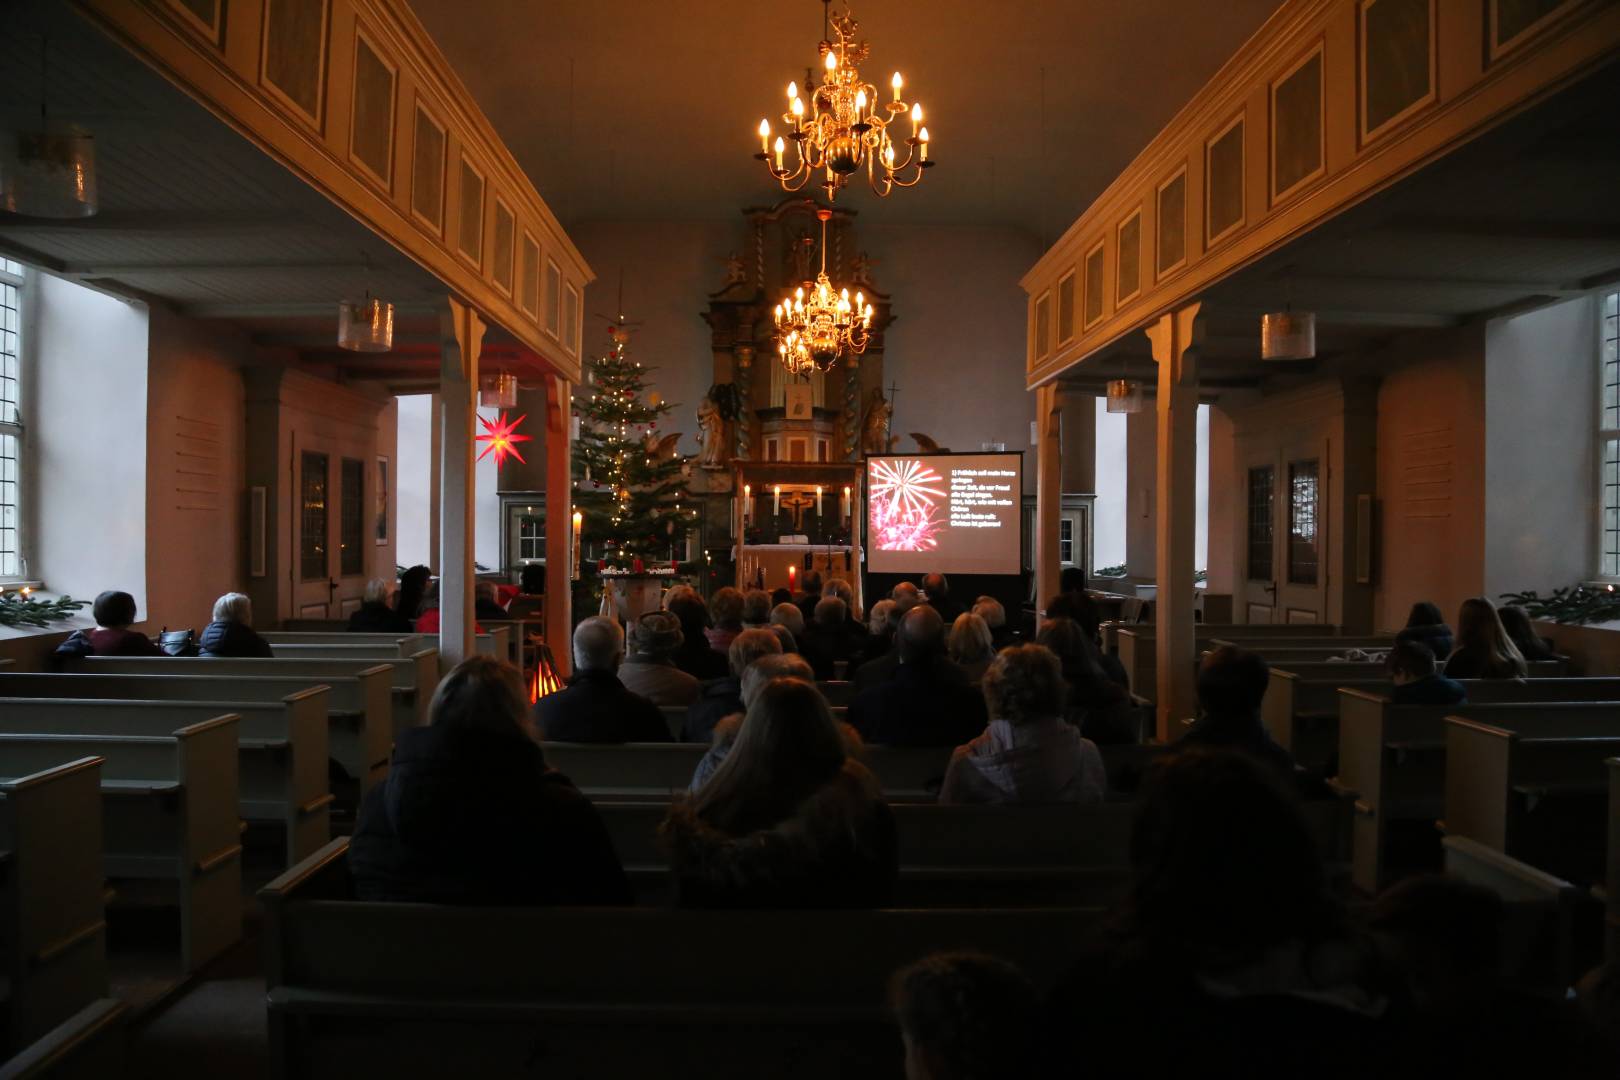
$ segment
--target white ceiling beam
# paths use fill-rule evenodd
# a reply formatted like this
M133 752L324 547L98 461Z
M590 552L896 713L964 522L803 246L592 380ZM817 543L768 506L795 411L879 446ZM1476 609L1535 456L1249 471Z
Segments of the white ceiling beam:
M1447 289L1474 292L1515 293L1526 295L1553 296L1570 295L1585 291L1580 282L1533 280L1410 276L1392 275L1362 275L1291 273L1279 276L1279 280L1330 288L1355 288L1378 287L1404 291L1416 289Z
M135 275L204 273L209 274L255 273L265 271L322 272L336 270L350 270L361 272L375 269L359 262L334 259L333 260L261 261L248 263L168 261L124 264L110 263L85 263L63 262L57 270L61 274L79 277L122 277Z

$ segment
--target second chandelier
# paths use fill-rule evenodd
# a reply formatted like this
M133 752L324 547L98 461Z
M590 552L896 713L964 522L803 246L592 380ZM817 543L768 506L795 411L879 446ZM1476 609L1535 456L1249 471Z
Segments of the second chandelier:
M848 11L830 15L830 0L825 0L824 23L832 34L820 42L824 76L821 86L810 88L808 107L794 82L787 88L788 108L782 117L787 133L773 139L770 121L761 119L758 131L762 149L754 156L765 163L769 173L786 191L798 191L817 175L830 200L864 167L871 188L880 196L888 196L895 187L914 187L934 161L929 159L929 134L920 104L907 105L901 95L903 80L898 70L891 78L892 101L883 104L874 85L863 82L855 64L868 58L869 44L854 40L859 25ZM900 128L909 111L911 136L902 138L890 128ZM905 147L901 157L896 145Z
M848 288L836 292L826 271L826 224L832 212L823 208L817 210L822 232L821 268L814 283L806 281L776 307L774 313L780 360L790 374L806 376L817 371L826 372L846 352L857 354L864 352L869 340L869 328L875 311L858 290L852 302Z

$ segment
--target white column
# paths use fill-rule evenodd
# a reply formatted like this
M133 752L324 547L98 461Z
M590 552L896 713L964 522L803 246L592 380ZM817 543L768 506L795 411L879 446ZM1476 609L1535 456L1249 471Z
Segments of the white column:
M1060 394L1057 383L1051 382L1036 388L1037 438L1037 477L1034 556L1036 576L1036 607L1038 616L1044 613L1044 604L1058 593L1060 573L1060 529L1062 494L1062 443Z
M1195 302L1164 316L1146 330L1158 366L1156 508L1156 563L1155 638L1157 677L1157 734L1164 742L1180 737L1182 720L1196 715L1194 600L1196 498L1197 355L1203 328L1198 318L1201 303Z
M573 547L571 453L571 388L568 382L554 376L548 380L546 439L546 575L545 640L551 649L560 677L566 678L571 671L571 602L573 570L572 551Z
M476 397L478 381L478 360L485 326L475 311L451 297L440 317L441 359L439 404L441 420L440 471L440 552L439 581L441 670L446 670L474 653L474 482Z

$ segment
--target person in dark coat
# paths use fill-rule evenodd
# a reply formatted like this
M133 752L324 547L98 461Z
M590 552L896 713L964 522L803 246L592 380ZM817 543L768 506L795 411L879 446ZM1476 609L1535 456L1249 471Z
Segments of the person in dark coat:
M1098 745L1127 745L1139 742L1138 720L1131 697L1120 685L1108 677L1101 661L1102 655L1077 622L1067 618L1045 620L1038 629L1036 641L1057 655L1061 663L1067 690L1064 717L1077 726L1085 737Z
M803 574L801 595L794 598L793 603L800 609L805 624L812 622L816 606L823 598L824 581L822 573L815 569L810 569Z
M1561 658L1548 640L1536 634L1528 614L1524 608L1514 605L1505 605L1497 609L1497 614L1508 636L1513 642L1526 662L1549 661Z
M1445 621L1440 609L1433 603L1424 601L1413 604L1405 627L1396 633L1396 642L1417 641L1428 647L1437 660L1443 662L1450 656L1455 646L1455 636L1452 629Z
M75 630L55 650L56 655L71 657L87 655L129 656L163 656L162 650L144 634L130 629L136 617L137 605L132 595L125 591L107 590L97 595L92 605L92 614L97 624L96 630Z
M984 619L991 631L992 645L996 652L1017 643L1016 636L1008 625L1005 607L1000 601L991 596L981 595L975 601L972 611Z
M1527 677L1527 665L1525 659L1507 633L1493 603L1485 596L1463 600L1459 613L1457 645L1445 664L1444 673L1452 679L1486 678L1491 679L1510 679Z
M859 693L850 707L848 720L865 742L877 745L954 747L971 741L984 731L989 719L983 696L947 657L945 627L936 609L926 604L910 610L901 622L897 634L898 666L892 679Z
M359 899L476 905L629 905L632 894L606 829L594 807L563 774L549 768L525 710L526 695L517 671L491 658L477 655L461 663L441 682L430 705L430 725L402 731L396 744L389 774L363 801L348 852L347 863Z
M574 676L563 690L541 697L534 707L535 724L546 741L588 743L671 742L669 728L660 709L650 701L626 689L616 674L624 655L624 636L616 623L601 616L584 619L576 629L573 638Z
M1390 696L1393 703L1399 705L1454 705L1467 703L1467 693L1462 684L1438 672L1434 654L1423 643L1416 641L1397 642L1391 650L1386 663L1395 686Z
M373 578L366 585L361 606L351 614L347 628L349 632L393 633L408 634L412 631L412 622L393 608L390 602L391 582L382 578Z
M953 625L957 616L963 613L965 609L951 597L948 580L943 573L930 573L923 578L922 588L927 598L925 602L934 607L947 627Z
M692 799L674 803L659 832L668 847L681 907L760 909L867 908L890 904L899 866L895 822L873 774L849 756L846 740L815 685L800 679L779 677L768 682L751 704L729 754Z
M837 597L829 596L822 599L816 607L813 619L805 626L803 634L798 640L798 650L811 665L818 680L829 681L836 677L836 667L839 662L847 663L854 658L858 645L850 633L845 602Z
M418 615L432 577L432 572L427 566L418 564L407 569L400 577L400 585L394 601L395 611L413 624Z
M750 629L737 635L728 650L729 676L706 683L698 700L688 707L680 741L694 743L709 743L717 724L726 716L743 713L745 707L741 697L741 679L745 670L762 656L780 654L784 651L777 635L768 629Z
M883 633L874 635L860 656L859 661L850 677L858 693L890 681L899 667L900 659L897 647L898 630L905 616L920 603L913 595L904 594L888 603ZM883 606L881 602L873 608L875 612Z
M681 586L671 590L665 601L665 608L680 620L683 638L681 645L671 654L671 659L677 667L702 682L724 677L728 674L727 657L716 652L709 644L706 634L709 618L707 606L695 590L688 586Z
M207 657L234 658L241 657L270 657L274 655L269 644L252 629L251 600L246 595L233 592L220 596L212 610L213 621L204 630L199 641L200 655Z
M498 601L498 589L494 582L480 579L475 586L474 620L504 621L510 618L507 612Z
M1249 755L1284 776L1292 776L1296 764L1289 752L1274 740L1262 725L1260 711L1269 682L1269 667L1258 654L1232 646L1223 646L1208 653L1198 667L1197 692L1202 715L1179 741L1183 746L1240 751Z

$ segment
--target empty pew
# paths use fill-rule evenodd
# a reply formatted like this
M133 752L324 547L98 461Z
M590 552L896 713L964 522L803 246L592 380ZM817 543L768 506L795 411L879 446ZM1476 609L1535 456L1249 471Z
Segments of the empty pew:
M321 644L398 646L400 656L409 656L422 649L437 646L437 635L385 632L308 631L281 630L277 631L261 631L260 636L274 647L278 644L295 645L317 645Z
M1195 659L1221 641L1264 653L1269 648L1282 647L1293 639L1319 645L1339 644L1352 647L1349 643L1364 640L1343 635L1338 627L1298 624L1211 625L1198 623L1194 629L1194 650L1191 659ZM1147 697L1156 685L1156 628L1150 625L1117 628L1114 633L1118 657L1128 676L1131 689ZM1387 640L1381 637L1372 640Z
M390 696L391 668L378 663L352 676L324 676L321 682L307 676L280 675L158 674L67 673L0 674L0 696L108 698L167 701L235 701L276 703L301 690L318 687L327 690L328 754L359 782L361 796L386 775L393 739Z
M0 1057L22 1049L107 992L106 937L101 806L101 758L91 756L21 777L0 779L0 955L5 981L0 1010L6 1026L0 1032Z
M787 924L781 912L634 909L472 908L350 900L342 839L260 890L265 916L267 1004L274 1076L302 1076L342 1069L357 1052L376 1074L387 1071L395 1054L415 1072L453 1070L471 1075L516 1075L539 1066L548 1075L701 1075L708 1077L899 1075L901 1052L884 997L893 970L941 948L972 949L1005 957L1025 970L1040 989L1049 989L1093 930L1095 909L809 911L795 913Z
M435 642L438 635L409 635L403 636L381 635L385 640L373 642L353 641L314 643L282 642L271 640L271 648L275 658L324 659L377 659L408 658L431 646L423 642ZM475 653L505 659L510 655L510 632L506 626L497 626L488 633L474 635Z
M298 690L277 702L132 700L128 699L0 697L0 730L16 734L90 735L165 735L180 727L228 713L238 717L238 809L232 813L246 820L279 824L285 832L285 864L292 865L330 840L330 795L327 765L326 689L322 687Z
M231 713L182 726L165 734L100 734L0 733L0 763L22 775L53 767L64 760L90 755L102 757L100 791L102 866L106 877L174 883L178 893L182 970L193 971L238 940L242 931L241 847L238 808L238 717ZM0 705L0 718L9 726L14 710Z
M1353 879L1357 887L1373 894L1388 883L1384 860L1389 825L1403 821L1435 822L1444 815L1446 775L1446 718L1454 715L1491 723L1510 720L1514 713L1557 712L1600 720L1613 716L1620 705L1588 702L1471 704L1459 706L1396 706L1385 695L1350 689L1340 691L1338 788L1355 798L1353 842Z
M296 676L327 684L333 677L358 677L383 664L390 668L393 700L393 734L426 723L428 706L439 679L437 650L428 647L407 658L344 659L115 657L87 655L72 662L69 670L96 673L201 675Z
M1337 749L1339 694L1341 687L1376 693L1388 693L1392 684L1381 668L1356 678L1342 678L1337 667L1325 677L1296 663L1272 664L1261 720L1273 738L1307 768L1320 769ZM1463 681L1470 702L1620 700L1620 679L1598 677L1562 678L1560 662L1550 661L1534 664L1531 677L1524 680L1475 679Z
M1470 838L1502 853L1565 878L1588 884L1604 880L1604 824L1608 800L1607 758L1620 753L1620 704L1608 704L1604 715L1595 716L1574 705L1520 706L1492 713L1490 720L1449 717L1446 722L1445 833Z
M102 1080L123 1075L127 1006L117 999L101 998L88 1004L0 1066L0 1080Z
M1576 973L1573 969L1574 920L1579 893L1575 886L1471 839L1449 835L1442 840L1446 873L1495 892L1503 902L1504 916L1500 930L1500 974L1507 987L1562 1001Z

